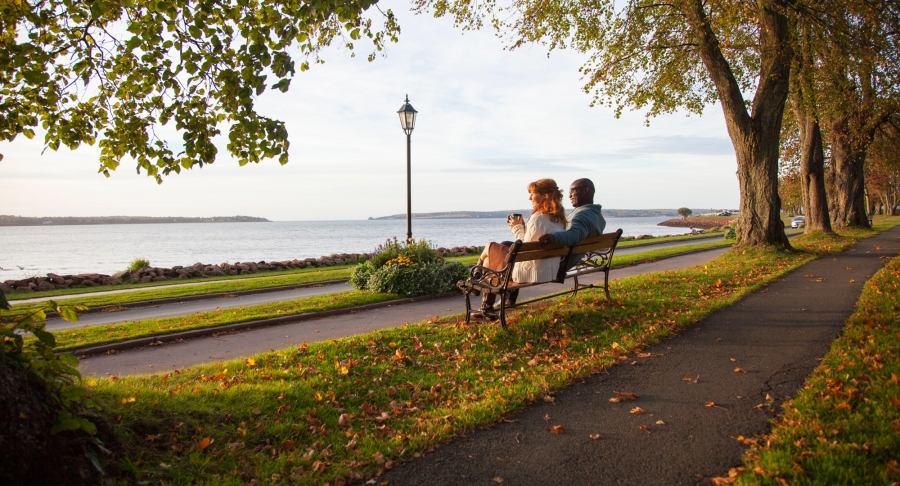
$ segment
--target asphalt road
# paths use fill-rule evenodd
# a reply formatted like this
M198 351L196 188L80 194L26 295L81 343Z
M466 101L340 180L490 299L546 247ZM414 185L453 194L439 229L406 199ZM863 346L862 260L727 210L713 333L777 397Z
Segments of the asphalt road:
M125 375L142 374L182 368L204 363L233 359L249 356L272 349L280 349L306 342L324 341L425 320L432 317L464 312L464 299L460 295L450 297L398 305L357 313L299 322L231 334L201 338L178 343L129 350L111 355L100 355L82 359L79 368L84 375ZM729 248L720 248L666 259L656 262L612 270L611 279L646 273L685 268L704 263L724 253ZM522 289L519 300L523 301L529 297L558 291L562 288L556 283Z
M860 242L850 251L811 262L730 307L709 316L679 336L644 350L653 356L642 359L636 357L557 393L553 403L540 402L508 416L494 427L473 432L378 478L391 486L412 485L575 485L681 485L710 484L709 478L726 475L731 467L739 466L746 447L734 438L740 435L751 437L769 430L769 420L786 398L793 396L829 348L853 310L865 281L883 266L883 257L895 257L900 249L900 226ZM639 399L620 403L608 402L619 392L634 392ZM549 434L547 427L563 425L564 434ZM646 411L641 416L629 412L636 406Z
M113 312L91 313L81 315L78 321L73 323L57 318L47 320L47 330L54 331L90 326L113 324L117 323L177 316L223 309L256 305L340 292L351 290L350 285L345 283L316 287L301 288L274 292L244 295L226 298L221 297L209 299L135 308ZM710 241L712 239L700 237L695 240L669 242L636 247L617 249L615 255L624 255L658 249L671 248Z

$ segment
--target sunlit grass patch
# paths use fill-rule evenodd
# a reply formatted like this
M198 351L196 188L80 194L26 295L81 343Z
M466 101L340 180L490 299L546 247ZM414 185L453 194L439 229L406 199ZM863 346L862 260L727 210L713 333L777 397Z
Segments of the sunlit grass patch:
M126 458L120 462L132 480L245 484L254 479L263 482L339 483L371 476L465 431L497 421L502 415L538 400L552 400L553 392L576 379L595 373L672 334L821 254L847 248L855 239L850 236L800 237L794 241L795 251L755 250L731 251L709 264L690 269L639 276L615 281L610 302L599 292L586 292L575 298L552 300L512 313L507 332L495 323L467 326L457 318L440 319L343 339L262 354L243 360L196 367L168 374L99 380L92 388L92 395L104 403L125 444Z

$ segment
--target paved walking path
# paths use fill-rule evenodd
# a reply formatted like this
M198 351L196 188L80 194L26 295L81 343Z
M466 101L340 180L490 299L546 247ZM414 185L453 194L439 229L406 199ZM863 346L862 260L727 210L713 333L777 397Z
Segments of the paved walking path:
M708 478L726 475L729 468L739 466L745 447L734 438L740 435L748 437L768 431L770 418L786 398L793 396L823 356L853 310L865 281L884 265L883 257L895 257L900 249L900 226L863 241L847 252L813 261L730 307L711 315L679 336L645 350L653 356L621 364L558 392L554 403L538 403L510 416L493 428L481 430L450 443L379 478L391 485L495 485L502 480L502 485L630 485L678 485L709 484ZM616 391L637 393L637 401L609 402ZM561 424L566 432L552 436L545 428ZM643 408L645 415L630 414L633 407ZM734 372L739 367L747 373Z
M125 375L150 373L187 367L199 364L249 356L272 349L282 349L305 341L309 343L344 337L421 321L434 317L464 312L464 299L460 294L455 296L386 307L368 311L299 322L228 334L195 339L179 343L128 350L112 355L100 355L82 359L79 368L83 374L100 375ZM689 267L707 262L727 251L727 247L683 255L645 264L611 270L611 279L641 274ZM519 300L523 301L529 297L559 291L561 287L556 283L522 289ZM583 283L590 283L591 279L579 279Z

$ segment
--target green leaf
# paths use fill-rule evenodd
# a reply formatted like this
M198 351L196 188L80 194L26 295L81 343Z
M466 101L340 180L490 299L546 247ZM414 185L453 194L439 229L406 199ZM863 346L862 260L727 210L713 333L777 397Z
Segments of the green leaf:
M55 339L52 333L45 331L42 329L34 329L32 332L34 336L47 346L51 348L55 347L56 345Z
M58 306L56 310L60 317L65 320L71 322L77 322L78 318L78 314L75 307L71 306Z

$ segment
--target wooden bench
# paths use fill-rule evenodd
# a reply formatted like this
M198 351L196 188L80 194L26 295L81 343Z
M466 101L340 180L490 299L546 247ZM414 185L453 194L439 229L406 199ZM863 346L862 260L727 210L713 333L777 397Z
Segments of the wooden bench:
M615 232L585 239L574 245L569 246L556 244L543 247L537 242L524 243L520 240L515 241L511 247L503 268L497 271L478 264L473 267L467 280L458 282L457 286L464 292L466 303L466 323L469 323L472 315L480 310L472 308L471 298L482 293L498 294L500 298L499 318L502 325L506 330L505 311L510 308L570 293L574 296L578 291L590 288L602 288L610 300L608 284L610 266L614 251L622 232L621 228ZM525 283L512 282L512 274L515 263L544 259L553 257L560 258L560 264L556 279L551 282L562 284L571 277L574 286L564 291L516 303L511 307L508 302L508 291L544 284L549 282ZM579 277L598 272L605 273L603 286L591 284L579 284ZM580 262L567 272L570 259L582 255Z

